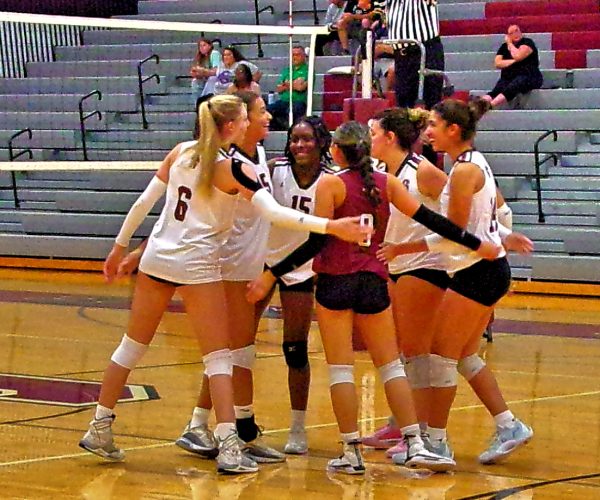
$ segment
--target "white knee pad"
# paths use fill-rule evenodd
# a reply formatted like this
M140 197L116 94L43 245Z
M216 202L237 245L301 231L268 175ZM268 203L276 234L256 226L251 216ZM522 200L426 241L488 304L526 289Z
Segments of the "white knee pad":
M111 356L111 361L121 366L130 370L133 370L145 353L149 346L138 342L132 339L125 334L124 334L120 344Z
M378 368L383 385L394 378L406 377L404 366L400 360L401 359L396 359Z
M202 357L205 368L205 373L209 378L214 375L232 375L233 368L232 357L232 352L228 349L224 349L211 352Z
M250 345L240 348L231 351L232 361L233 359L233 365L242 368L249 370L252 370L255 361L256 349L254 344L250 344Z
M457 385L458 374L457 369L457 361L453 359L443 357L438 355L432 354L430 357L430 377L431 387L452 387Z
M406 376L412 389L422 389L431 387L430 378L431 378L430 371L430 355L427 354L407 358L405 365Z
M474 377L485 367L485 363L481 357L477 354L473 354L459 360L457 368L459 373L468 381Z
M354 384L354 365L329 365L330 386L343 383L349 383Z

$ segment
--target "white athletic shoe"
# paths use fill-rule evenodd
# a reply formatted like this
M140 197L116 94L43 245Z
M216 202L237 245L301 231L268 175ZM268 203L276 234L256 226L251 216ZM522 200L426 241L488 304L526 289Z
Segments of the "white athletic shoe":
M79 446L84 449L99 456L108 460L116 461L120 461L124 459L125 453L114 445L112 430L111 426L116 417L113 415L99 419L94 419L90 422L88 430L80 441Z
M188 424L180 437L176 440L175 444L185 450L205 458L215 458L218 454L218 446L212 432L207 425L203 425L192 427Z
M327 470L334 472L338 472L351 475L365 474L365 468L360 448L360 441L356 440L357 441L351 441L347 443L343 443L343 452L341 456L337 458L328 461Z
M452 457L449 457L429 451L425 447L423 443L413 443L408 446L408 451L407 455L399 454L393 456L392 461L399 465L404 465L410 468L422 468L431 470L437 472L444 472L453 470L457 464Z
M223 440L216 437L218 445L217 468L218 472L225 474L236 474L258 472L258 467L257 463L246 456L241 449L241 445L243 445L236 432L232 432Z
M533 436L533 429L516 418L515 423L512 428L499 428L494 435L487 450L480 454L479 458L480 464L493 464L497 463L508 456L530 440Z
M305 429L301 429L297 430L292 429L288 436L288 440L284 448L284 452L287 454L295 454L293 455L304 454L308 452L307 436Z

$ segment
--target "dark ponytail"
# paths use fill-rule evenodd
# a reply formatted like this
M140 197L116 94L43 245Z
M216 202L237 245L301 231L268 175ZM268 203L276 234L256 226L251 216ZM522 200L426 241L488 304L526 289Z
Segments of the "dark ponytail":
M405 151L411 150L414 144L418 139L422 131L426 128L429 115L427 110L417 108L413 109L407 108L389 108L375 115L374 120L378 121L381 128L386 132L391 132L395 134L397 144Z
M364 186L364 193L373 207L376 207L382 202L381 193L375 182L371 161L371 141L369 132L366 127L355 121L350 121L337 128L333 136L333 141L342 151L350 169L356 170L360 173Z
M481 99L473 100L467 104L461 101L453 99L448 99L437 104L433 107L433 111L439 114L442 119L449 124L457 124L461 129L461 139L465 141L472 139L475 134L477 124L480 119L491 107L488 101Z

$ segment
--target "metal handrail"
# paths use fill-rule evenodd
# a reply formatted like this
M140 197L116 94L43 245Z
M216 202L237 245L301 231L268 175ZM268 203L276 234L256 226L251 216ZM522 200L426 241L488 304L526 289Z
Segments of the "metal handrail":
M156 83L160 83L160 76L158 73L154 73L146 78L142 78L142 68L143 64L151 60L155 61L157 65L160 63L160 57L156 54L152 54L141 61L137 64L138 84L138 89L141 109L142 117L142 124L144 129L148 129L148 122L146 117L145 102L145 96L143 88L143 84L148 81L152 79L156 79Z
M431 69L425 67L426 61L426 50L423 42L415 39L387 39L381 41L387 45L410 44L418 45L420 52L420 63L418 75L419 75L417 104L423 104L424 102L423 98L424 92L424 78L427 76L439 76L443 78L444 82L444 89L443 93L447 96L453 94L453 86L450 82L448 77L444 71Z
M313 0L312 2L313 6L314 23L315 27L317 25L319 25L319 19L317 11L316 0Z
M271 4L261 9L260 10L258 4L258 0L254 0L255 8L255 21L256 25L260 25L260 14L266 11L270 11L273 16L274 13L274 8ZM259 58L264 58L264 53L262 49L261 35L257 33L257 42L258 50L257 54Z
M79 100L78 105L82 145L83 157L84 161L89 161L87 153L87 147L86 134L85 121L93 116L98 116L98 121L102 121L102 114L100 110L95 110L91 112L84 116L83 106L83 102L87 99L93 96L97 96L98 100L101 101L102 99L102 93L97 89L96 89L83 96Z
M542 206L541 181L540 166L552 158L555 166L558 164L558 156L554 153L552 153L542 161L540 161L539 143L552 134L554 143L558 140L558 130L549 130L544 133L535 141L534 146L535 168L536 189L537 197L538 218L538 222L545 223L545 217Z
M30 140L32 139L32 130L29 128L25 128L15 133L10 137L8 141L9 157L9 161L13 161L24 154L28 154L30 160L33 159L33 154L31 148L26 148L16 154L14 153L13 140L25 133L27 133ZM15 171L11 170L12 187L14 199L15 208L20 208L20 202L18 198L16 179Z

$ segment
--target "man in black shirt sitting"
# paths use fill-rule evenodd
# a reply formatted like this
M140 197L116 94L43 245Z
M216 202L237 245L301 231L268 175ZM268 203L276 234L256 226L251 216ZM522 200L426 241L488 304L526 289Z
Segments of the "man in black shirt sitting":
M501 70L501 76L493 90L481 98L490 101L492 108L511 100L518 94L526 93L542 86L543 78L539 68L539 62L538 51L534 42L530 38L524 37L518 25L510 25L504 42L499 49L495 58L495 67Z

